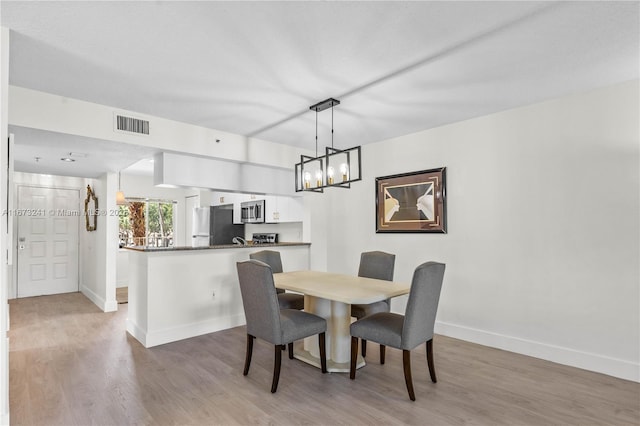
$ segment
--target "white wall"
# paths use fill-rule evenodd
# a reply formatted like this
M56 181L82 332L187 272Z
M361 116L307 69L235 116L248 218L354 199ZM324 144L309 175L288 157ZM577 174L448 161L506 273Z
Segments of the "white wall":
M341 269L328 269L328 257L334 257L347 256L346 245L348 240L361 231L363 222L356 218L354 222L355 228L343 228L343 224L352 217L352 212L347 209L352 204L336 204L339 208L334 211L331 195L328 191L324 193L304 193L304 204L303 241L312 243L310 250L310 269L324 271L357 273L357 265L354 270L336 263L336 267ZM333 232L337 226L345 233L337 233ZM336 188L336 192L345 190ZM334 239L330 246L329 239ZM355 210L353 214L359 214Z
M203 156L239 162L255 163L266 166L287 168L299 161L301 150L294 147L206 128L157 117L152 117L107 106L15 86L9 86L10 99L9 122L14 125L127 143L156 148L161 151ZM150 136L145 136L113 131L114 113L143 119L150 120Z
M7 264L7 251L11 244L7 237L7 221L2 217L0 228L0 348L0 425L9 425L9 365L8 361L9 355L9 343L7 333L9 326L8 283L10 279L10 271ZM8 182L7 170L10 160L7 155L8 121L8 109L9 53L9 28L0 27L0 159L0 182ZM2 184L0 188L0 206L7 206L8 194L6 185Z
M118 220L114 194L117 189L117 175L112 173L102 176L98 179L86 179L84 187L90 184L99 202L99 209L107 214L97 216L97 230L90 232L86 231L85 224L82 223L80 235L80 291L105 312L117 311L117 302L115 298L116 278L116 258L118 243ZM86 188L81 194L82 209L86 196Z
M295 195L293 163L288 164L286 168L235 162L195 156L164 152L154 155L154 184L173 187L194 188L207 188L212 190L264 194Z
M633 82L482 117L362 147L364 181L352 185L349 191L338 190L306 195L323 199L324 211L312 209L314 248L317 235L326 232L328 267L333 271L356 273L361 251L380 249L397 254L395 280L409 281L416 266L431 259L447 264L436 329L439 333L637 381L640 377L639 236L639 83ZM375 234L375 177L440 167L447 166L448 234ZM395 301L392 309L402 312L405 304ZM329 215L322 228L323 214Z

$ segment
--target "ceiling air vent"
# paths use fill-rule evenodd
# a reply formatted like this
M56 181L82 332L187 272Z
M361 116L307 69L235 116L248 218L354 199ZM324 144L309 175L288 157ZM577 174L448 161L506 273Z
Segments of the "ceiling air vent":
M115 129L124 132L128 132L145 135L149 135L149 121L115 114Z

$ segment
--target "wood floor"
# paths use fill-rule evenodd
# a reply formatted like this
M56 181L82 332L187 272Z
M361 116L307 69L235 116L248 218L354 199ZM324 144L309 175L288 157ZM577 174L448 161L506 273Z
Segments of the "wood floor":
M275 424L371 425L376 424L455 425L640 425L640 384L440 336L433 339L438 384L430 383L424 345L411 353L416 402L409 401L404 383L401 351L388 348L385 366L379 364L376 344L369 343L367 365L358 371L354 382L346 374L335 373L322 375L320 370L283 356L280 383L276 394L270 394L273 353L271 345L256 339L249 376L242 376L246 331L240 327L146 350L125 331L127 304L119 305L116 313L103 313L80 293L10 300L10 412L12 425L70 425L187 424L194 425Z
M116 300L119 304L123 304L128 303L128 287L119 287L121 288L116 288Z

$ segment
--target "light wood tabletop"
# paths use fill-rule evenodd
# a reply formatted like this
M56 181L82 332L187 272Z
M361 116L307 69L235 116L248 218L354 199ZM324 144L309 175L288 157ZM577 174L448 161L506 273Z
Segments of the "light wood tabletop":
M348 304L367 304L410 293L410 284L361 277L335 273L306 270L274 274L274 281L277 288L298 292L307 295L336 301Z

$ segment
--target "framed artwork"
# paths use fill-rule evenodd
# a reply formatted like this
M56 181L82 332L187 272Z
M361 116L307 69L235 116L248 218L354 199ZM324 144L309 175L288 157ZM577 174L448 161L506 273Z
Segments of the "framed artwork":
M439 168L376 178L376 233L446 233L446 167Z

